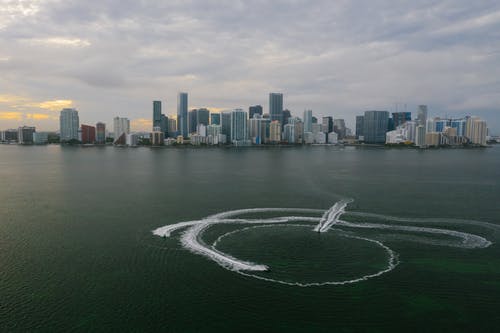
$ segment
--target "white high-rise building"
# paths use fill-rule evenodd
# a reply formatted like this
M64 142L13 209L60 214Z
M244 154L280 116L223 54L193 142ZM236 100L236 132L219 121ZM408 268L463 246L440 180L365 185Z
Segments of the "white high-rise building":
M78 140L79 120L78 111L73 108L64 108L60 113L60 138L61 142L66 141L74 140Z
M486 121L482 120L481 119L477 117L473 117L471 123L471 127L469 139L470 139L471 143L483 146L486 146L487 129L487 125Z
M424 147L426 142L426 129L424 126L420 125L416 127L415 144L415 145L420 147Z
M244 141L248 140L248 121L247 112L240 109L236 109L231 112L231 142L234 143L238 141Z
M114 141L118 140L124 133L126 135L130 133L130 122L128 118L115 117L113 121L114 127Z

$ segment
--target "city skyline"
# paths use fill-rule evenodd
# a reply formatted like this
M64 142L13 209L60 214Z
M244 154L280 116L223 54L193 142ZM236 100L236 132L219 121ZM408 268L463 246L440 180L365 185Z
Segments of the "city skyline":
M115 116L130 118L132 128L147 129L151 127L150 104L152 100L161 100L164 114L170 117L177 113L176 101L179 90L189 92L189 109L205 107L212 111L261 105L268 114L268 92L283 92L283 107L297 117L310 108L318 117L329 116L345 119L348 127L354 128L355 116L366 110L404 111L404 104L410 112L421 104L429 105L430 115L477 115L486 120L495 135L500 131L498 83L500 52L494 42L500 22L500 4L488 1L479 3L430 1L414 4L357 1L346 3L317 2L313 5L302 1L286 4L267 3L249 4L232 2L212 4L203 2L150 4L131 3L123 7L112 1L101 2L98 7L85 2L55 3L33 1L17 2L7 3L0 12L0 34L4 47L0 52L0 87L0 124L2 128L15 127L19 124L34 125L43 130L56 130L61 108L75 108L84 112L86 123L104 122L110 124Z

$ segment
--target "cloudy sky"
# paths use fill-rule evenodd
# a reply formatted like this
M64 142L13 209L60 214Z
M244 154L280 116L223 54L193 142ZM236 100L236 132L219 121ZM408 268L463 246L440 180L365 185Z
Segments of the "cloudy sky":
M337 118L345 118L349 127L354 127L354 116L370 109L395 111L397 105L400 110L414 111L418 104L428 104L430 115L447 116L479 115L487 120L493 132L500 134L500 2L484 0L356 1L339 0L243 1L232 0L175 1L104 0L96 1L30 1L0 0L0 130L25 124L48 130L58 129L58 111L63 107L74 107L79 110L81 123L93 124L102 120L110 125L114 116L130 117L133 130L149 129L153 99L163 100L165 114L176 114L176 96L179 91L189 91L189 106L219 109L244 108L259 103L268 111L268 92L284 92L284 105L299 117L305 108L312 109L316 116L331 115Z

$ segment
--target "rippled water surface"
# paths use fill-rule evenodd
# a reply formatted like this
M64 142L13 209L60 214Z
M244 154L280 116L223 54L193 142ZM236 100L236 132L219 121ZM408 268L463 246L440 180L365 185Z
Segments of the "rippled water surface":
M470 150L415 150L318 147L250 149L124 149L109 147L25 147L0 145L0 331L107 331L111 330L192 332L281 331L293 332L372 331L497 331L500 324L500 165L500 147ZM253 208L285 208L316 209L317 213L272 211L243 213L233 218L263 221L291 216L311 218L274 224L219 223L207 227L197 238L202 245L237 260L266 265L269 271L248 272L235 270L183 245L182 238L187 229L177 230L166 238L153 235L153 229L185 221L196 221L227 211ZM344 225L334 223L327 233L314 233L315 219L342 199L353 199L339 218ZM318 282L351 280L386 269L391 255L381 244L394 252L395 267L380 275L349 284L300 287L292 283L306 284Z

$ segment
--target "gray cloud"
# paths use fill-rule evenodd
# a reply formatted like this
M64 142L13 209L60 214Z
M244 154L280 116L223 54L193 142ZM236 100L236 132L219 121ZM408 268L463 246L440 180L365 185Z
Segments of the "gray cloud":
M166 100L167 113L175 114L175 98L178 91L189 91L191 105L228 108L262 104L267 108L267 94L271 91L285 92L285 106L298 116L304 108L312 108L316 115L332 115L345 118L352 128L354 116L368 109L393 109L396 102L405 103L412 112L417 104L428 104L432 114L476 114L486 118L494 130L500 132L500 43L500 4L496 1L471 2L463 0L406 2L380 1L173 1L157 2L108 0L96 2L80 1L38 1L26 2L8 1L10 10L0 11L2 49L0 53L0 85L11 95L21 94L40 100L58 97L75 100L84 122L109 121L116 115L138 118L150 118L151 99Z

